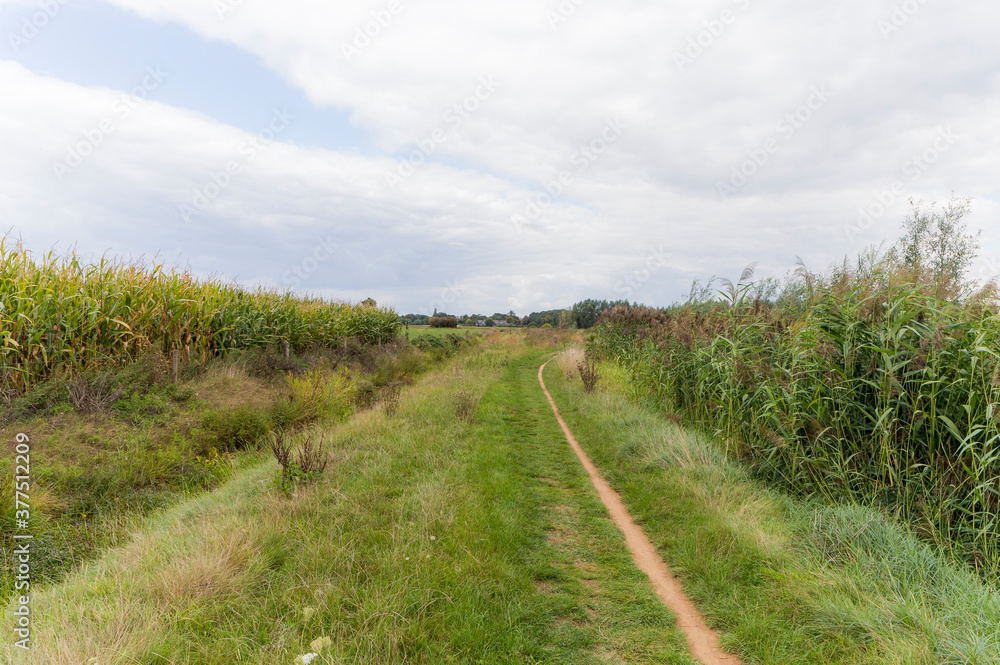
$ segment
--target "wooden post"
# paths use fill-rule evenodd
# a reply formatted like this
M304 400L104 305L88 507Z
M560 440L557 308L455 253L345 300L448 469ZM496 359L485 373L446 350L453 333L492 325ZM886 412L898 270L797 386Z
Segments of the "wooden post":
M175 349L171 352L172 360L172 370L173 380L175 383L178 381L179 369L179 351Z
M290 359L290 343L286 341L284 344L285 355L285 359L287 363Z

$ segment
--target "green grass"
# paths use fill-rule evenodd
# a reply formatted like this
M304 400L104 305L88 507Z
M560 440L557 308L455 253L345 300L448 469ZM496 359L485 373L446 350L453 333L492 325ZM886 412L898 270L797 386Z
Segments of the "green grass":
M300 434L324 445L332 462L322 478L289 494L276 488L277 465L271 461L234 472L229 482L134 525L134 536L56 584L32 589L34 652L14 651L7 641L13 617L5 614L0 660L13 663L190 664L290 664L322 636L331 640L313 663L546 663L575 665L671 663L693 665L673 618L634 563L561 432L537 383L537 368L551 352L551 334L489 335L403 391L398 403L380 403L340 424L321 422ZM596 393L585 395L568 359L547 369L547 383L571 427L730 649L750 664L824 664L994 663L1000 661L1000 600L970 572L960 570L889 520L867 509L795 501L762 486L726 457L720 443L681 428L623 395L626 375L606 364Z
M669 612L658 602L644 575L631 565L620 534L607 519L537 387L535 373L544 351L530 348L517 336L506 336L463 356L404 392L392 416L381 407L357 415L343 426L317 428L312 435L324 442L333 462L323 478L290 497L272 487L277 466L269 462L242 473L217 490L181 504L154 519L130 541L52 588L33 590L33 630L38 648L30 654L4 652L15 663L182 663L290 663L321 635L332 642L313 663L665 663L692 664ZM471 399L475 407L471 420L461 417Z
M4 438L10 440L21 431L31 438L31 531L37 548L32 560L32 580L44 584L56 583L74 568L99 556L106 548L125 542L146 516L193 495L216 488L235 472L264 461L265 439L273 431L293 430L313 422L337 423L359 410L381 403L432 366L435 357L447 355L448 349L429 354L412 347L314 349L309 357L251 351L184 371L180 383L171 383L160 356L147 354L142 361L127 366L79 374L71 380L56 375L4 409ZM2 492L0 504L0 602L6 602L14 589L14 493ZM67 385L105 396L99 407L83 411L72 405ZM0 457L0 483L13 487L14 455ZM298 377L283 374L288 368L300 372Z
M466 335L472 333L482 333L489 329L472 326L460 326L456 328L432 328L426 325L412 325L400 328L400 334L411 339L424 335L445 336L449 334L455 334Z
M956 565L879 512L855 506L798 501L765 488L742 467L725 459L725 444L677 426L652 408L640 407L623 395L631 391L630 376L610 364L601 365L604 378L597 392L586 396L578 379L567 380L568 363L548 367L545 378L570 427L651 538L728 646L752 663L1000 663L1000 597L969 571Z

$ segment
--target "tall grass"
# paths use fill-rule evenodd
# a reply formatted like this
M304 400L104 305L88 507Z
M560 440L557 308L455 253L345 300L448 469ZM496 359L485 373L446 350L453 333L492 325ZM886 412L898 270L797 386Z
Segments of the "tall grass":
M752 286L746 282L727 290L726 302L678 306L664 310L622 307L606 315L592 342L594 350L621 361L630 371L639 391L661 403L667 410L713 430L729 442L730 452L749 462L760 473L795 491L875 505L913 525L920 533L958 555L994 582L1000 580L1000 365L1000 318L978 299L960 303L937 298L934 288L895 265L861 260L857 268L842 267L825 276L804 273L802 282L771 304L743 297Z
M397 314L390 309L333 302L263 289L249 290L215 280L199 280L189 272L105 258L89 265L75 255L60 258L51 253L36 260L28 251L0 240L0 388L6 395L19 394L60 367L77 368L92 365L110 357L123 361L133 360L148 346L167 352L176 350L188 357L205 359L242 348L290 345L296 352L315 345L331 345L352 337L370 345L394 338L399 327Z

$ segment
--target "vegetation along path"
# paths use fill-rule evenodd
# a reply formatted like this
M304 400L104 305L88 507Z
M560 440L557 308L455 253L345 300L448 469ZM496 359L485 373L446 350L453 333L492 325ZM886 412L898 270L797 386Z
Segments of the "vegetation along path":
M615 523L625 535L627 546L637 566L648 575L659 597L677 615L678 624L686 635L692 655L708 665L742 662L739 658L725 652L719 645L718 634L709 627L700 613L661 558L653 544L632 518L620 497L611 487L585 453L561 415L553 398L546 387L543 374L547 362L538 369L538 379L542 389L567 440L588 474L600 499L606 507Z
M719 441L671 422L656 406L640 403L631 377L609 362L600 365L601 384L587 393L578 377L579 345L542 368L538 367L570 336L543 331L478 335L391 400L334 420L318 421L289 436L293 444L322 444L331 461L323 475L283 490L277 463L252 454L215 488L128 524L130 535L56 577L31 584L31 652L13 648L14 604L0 615L0 664L63 665L485 664L622 665L724 663L755 665L946 665L1000 663L1000 597L972 572L958 568L877 512L860 507L807 502L770 490L727 456ZM698 609L682 599L674 574Z
M273 486L277 467L272 461L241 472L215 491L181 503L150 520L131 540L57 583L37 590L32 599L33 651L23 652L6 641L15 619L8 610L0 644L0 662L111 665L330 663L651 664L695 665L673 615L658 600L645 575L636 566L563 437L534 378L543 356L552 352L550 338L501 335L422 377L391 410L383 405L356 415L344 425L316 427L299 435L324 443L332 461L323 477L289 495Z

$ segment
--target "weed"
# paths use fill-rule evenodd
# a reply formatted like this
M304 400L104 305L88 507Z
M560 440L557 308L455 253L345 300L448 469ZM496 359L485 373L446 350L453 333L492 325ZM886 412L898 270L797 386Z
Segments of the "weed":
M321 477L329 462L329 458L322 444L315 446L311 435L306 435L297 454L293 454L292 449L293 445L290 439L282 432L274 432L269 440L270 448L281 469L275 482L278 488L289 494L293 494L296 488L302 484L314 481Z
M380 399L384 410L387 415L395 415L400 403L403 384L400 382L394 382L384 386L381 392Z
M113 402L121 397L124 391L115 378L108 372L104 372L92 377L82 376L68 382L67 387L70 403L79 411L85 413L97 413L104 412Z
M457 391L454 398L455 402L455 414L458 419L468 423L473 420L479 401L478 395L469 389L464 388Z
M585 389L585 392L589 393L593 391L600 378L595 360L591 356L577 363L577 368Z

